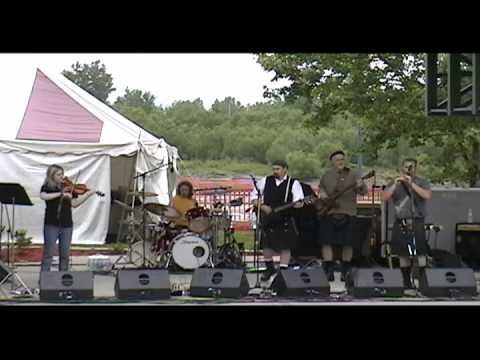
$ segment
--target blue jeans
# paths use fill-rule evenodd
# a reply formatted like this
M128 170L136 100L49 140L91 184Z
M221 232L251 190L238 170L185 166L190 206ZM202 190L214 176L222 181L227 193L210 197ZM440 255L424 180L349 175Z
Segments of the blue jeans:
M49 225L44 225L44 240L43 253L41 267L41 271L50 271L53 257L54 250L57 239L59 240L59 271L68 271L69 267L69 262L70 248L72 237L73 227L69 227L67 228Z

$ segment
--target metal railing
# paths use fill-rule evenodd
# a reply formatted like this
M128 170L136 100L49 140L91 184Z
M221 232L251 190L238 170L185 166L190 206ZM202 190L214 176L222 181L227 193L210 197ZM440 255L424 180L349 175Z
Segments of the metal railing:
M251 208L250 201L250 190L238 190L236 191L231 191L221 195L214 195L210 193L206 193L198 192L195 194L195 198L200 206L208 209L212 209L215 203L220 203L224 204L228 212L232 216L232 220L235 226L239 228L251 228L246 225L251 225L252 221L252 212L247 210ZM357 204L371 204L372 200L372 192L370 188L367 195L357 195ZM374 196L376 206L381 203L381 189L375 189ZM243 204L239 206L230 206L229 204L231 200L242 199Z

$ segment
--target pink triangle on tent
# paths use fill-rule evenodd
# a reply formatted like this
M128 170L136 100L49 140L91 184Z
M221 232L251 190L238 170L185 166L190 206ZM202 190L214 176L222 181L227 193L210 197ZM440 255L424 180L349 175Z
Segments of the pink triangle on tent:
M100 140L103 124L104 123L81 105L38 69L36 75L33 87L23 120L16 139L31 140L66 141L75 142L91 142L98 143Z

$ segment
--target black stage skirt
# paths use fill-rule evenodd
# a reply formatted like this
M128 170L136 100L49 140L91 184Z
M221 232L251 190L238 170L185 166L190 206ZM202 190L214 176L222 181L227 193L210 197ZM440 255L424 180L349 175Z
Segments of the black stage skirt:
M297 228L293 217L286 217L281 219L281 220L264 227L260 244L261 248L268 248L272 249L277 252L283 250L292 249L298 247L299 243L299 236Z
M411 256L410 254L408 245L413 246L413 224L402 225L401 221L397 219L393 225L391 247L392 254L399 256ZM415 218L415 241L416 255L427 255L427 247L424 224L424 218Z
M344 214L332 214L323 217L318 220L319 222L317 237L317 242L323 245L346 246L353 246L353 230L355 217Z

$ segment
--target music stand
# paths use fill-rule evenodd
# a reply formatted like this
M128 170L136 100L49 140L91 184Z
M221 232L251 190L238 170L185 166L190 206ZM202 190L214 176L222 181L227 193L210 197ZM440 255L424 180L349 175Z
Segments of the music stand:
M7 243L8 267L0 262L0 266L3 273L6 273L4 277L0 279L0 291L1 289L1 285L7 281L12 277L16 279L24 288L31 297L33 294L15 271L15 258L14 260L15 252L15 205L27 206L31 206L33 205L23 186L17 183L0 183L0 204L2 208L2 214L0 228L3 230L3 209L4 207L7 220L7 234L8 232ZM7 204L11 205L12 213L11 222L10 219ZM0 243L2 240L3 231L0 233ZM13 289L13 280L12 282L12 291ZM14 270L10 269L11 266Z

